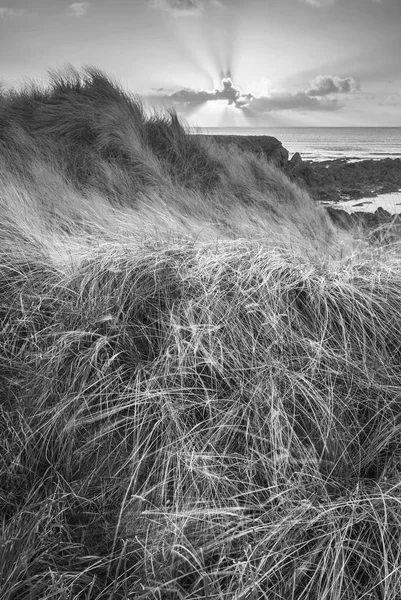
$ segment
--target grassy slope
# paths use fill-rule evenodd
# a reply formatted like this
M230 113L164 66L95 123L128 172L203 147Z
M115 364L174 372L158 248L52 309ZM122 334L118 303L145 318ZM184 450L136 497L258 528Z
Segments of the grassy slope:
M322 210L272 166L254 156L216 149L213 144L187 137L174 115L147 117L140 105L97 71L56 77L47 92L34 88L0 97L0 432L0 507L3 515L0 554L0 597L5 600L35 599L218 598L399 599L400 595L400 398L401 280L400 261L396 250L343 254L342 241Z

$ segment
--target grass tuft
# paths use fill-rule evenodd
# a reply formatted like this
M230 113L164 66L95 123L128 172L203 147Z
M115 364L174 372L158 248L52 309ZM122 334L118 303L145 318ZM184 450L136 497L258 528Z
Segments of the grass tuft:
M53 75L50 87L3 92L0 103L0 439L0 597L9 600L55 599L59 600L292 599L397 600L400 596L400 533L401 262L397 242L386 248L343 236L330 224L325 212L274 166L254 156L188 136L174 114L148 115L139 102L94 68L81 73L71 70Z

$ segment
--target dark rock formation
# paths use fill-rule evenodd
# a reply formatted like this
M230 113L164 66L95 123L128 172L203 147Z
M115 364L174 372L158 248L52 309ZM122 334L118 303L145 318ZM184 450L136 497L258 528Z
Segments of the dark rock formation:
M319 162L309 162L303 163L303 169L298 165L293 171L293 176L307 188L310 193L316 200L337 202L343 200L358 199L366 197L374 197L380 194L397 192L401 187L401 160L388 158L381 160L366 160L354 162L349 162L345 159Z
M355 226L355 222L351 214L346 211L342 209L338 209L331 206L327 206L326 209L333 223L337 226L341 227L345 229L350 229Z
M308 163L304 162L299 152L296 152L289 161L287 166L284 169L291 178L296 180L298 184L302 186L307 188L309 193L314 186L315 180L313 168L313 163Z
M304 163L301 156L299 152L296 152L291 158L289 162L289 166L293 169L296 169L304 166Z
M385 226L392 225L393 233L401 231L401 215L394 215L380 207L373 213L361 211L357 211L350 214L345 210L336 208L333 206L327 206L326 209L333 223L338 226L348 230L354 228L355 226L359 226L365 229L373 230Z
M226 147L234 145L242 150L252 152L256 154L263 154L268 160L273 162L285 170L288 170L289 159L288 161L289 154L280 141L274 137L268 136L259 136L255 135L251 136L231 135L204 135L202 134L197 137L207 138L211 138L216 142Z

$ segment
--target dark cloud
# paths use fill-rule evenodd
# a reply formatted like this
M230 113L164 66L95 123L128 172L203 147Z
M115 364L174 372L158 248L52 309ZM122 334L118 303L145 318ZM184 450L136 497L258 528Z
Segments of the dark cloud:
M205 10L206 6L221 7L223 6L221 0L149 0L149 4L154 8L164 10L176 16L200 16Z
M341 107L336 100L323 100L313 97L302 91L295 93L291 93L284 90L282 91L273 91L267 96L254 97L248 105L250 112L255 113L265 113L273 111L288 110L336 110Z
M342 106L336 97L339 93L349 93L357 89L357 84L352 77L344 78L329 76L319 76L310 83L310 89L293 92L286 90L273 90L265 95L257 95L250 93L245 93L238 87L234 85L230 76L222 79L220 88L210 91L185 88L169 93L165 90L159 89L157 96L158 100L170 105L179 105L186 110L207 102L222 100L226 101L230 105L251 115L261 114L274 111L291 110L338 110Z
M357 87L356 81L352 77L342 78L335 76L317 76L310 84L310 88L305 92L309 96L326 96L331 94L346 93L350 93L356 91Z
M181 104L200 104L208 101L213 99L213 93L202 90L197 90L189 88L184 88L166 96L166 97L174 102ZM164 90L159 90L157 91L161 92Z
M196 90L189 88L179 90L169 95L167 97L177 103L190 104L200 104L209 101L226 100L229 105L233 105L239 107L251 101L253 97L251 94L247 94L243 95L240 89L234 86L232 81L229 77L222 80L220 89L216 89L211 92L203 90Z
M214 99L219 100L227 100L229 105L234 105L238 107L244 103L252 99L252 94L242 94L241 90L233 85L232 79L228 78L222 79L222 89L214 91L213 95L215 96Z

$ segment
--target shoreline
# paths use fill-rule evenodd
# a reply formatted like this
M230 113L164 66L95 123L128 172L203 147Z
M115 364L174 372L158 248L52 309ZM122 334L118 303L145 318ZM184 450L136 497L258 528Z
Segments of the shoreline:
M285 127L276 126L258 128L242 126L225 128L215 127L206 129L202 128L192 129L193 133L197 135L207 134L211 137L218 136L222 137L233 136L240 138L248 137L254 139L268 136L280 140L291 156L299 152L305 162L319 162L346 159L347 161L380 160L388 158L401 158L401 126L395 127Z
M347 211L349 214L362 211L370 213L374 213L380 208L393 215L401 214L401 189L393 193L380 194L374 197L368 197L356 200L346 200L334 203L325 201L319 202L322 206L335 208L335 209Z
M385 156L381 158L358 158L352 150L348 156L334 159L314 161L310 160L304 160L300 152L295 152L290 158L290 153L280 140L274 137L266 135L244 135L234 134L226 135L220 134L196 134L196 136L206 139L211 139L220 146L235 146L242 150L262 155L285 172L287 176L310 194L313 199L323 205L350 208L354 202L360 201L359 208L363 211L372 212L375 205L373 200L389 194L398 194L401 189L401 158ZM389 203L385 198L377 203L377 207L386 205L388 211Z
M294 178L300 180L317 201L328 201L335 203L376 198L381 195L397 193L401 188L401 158L390 158L362 160L355 161L345 158L327 161L304 161L299 156L293 170L292 174Z

